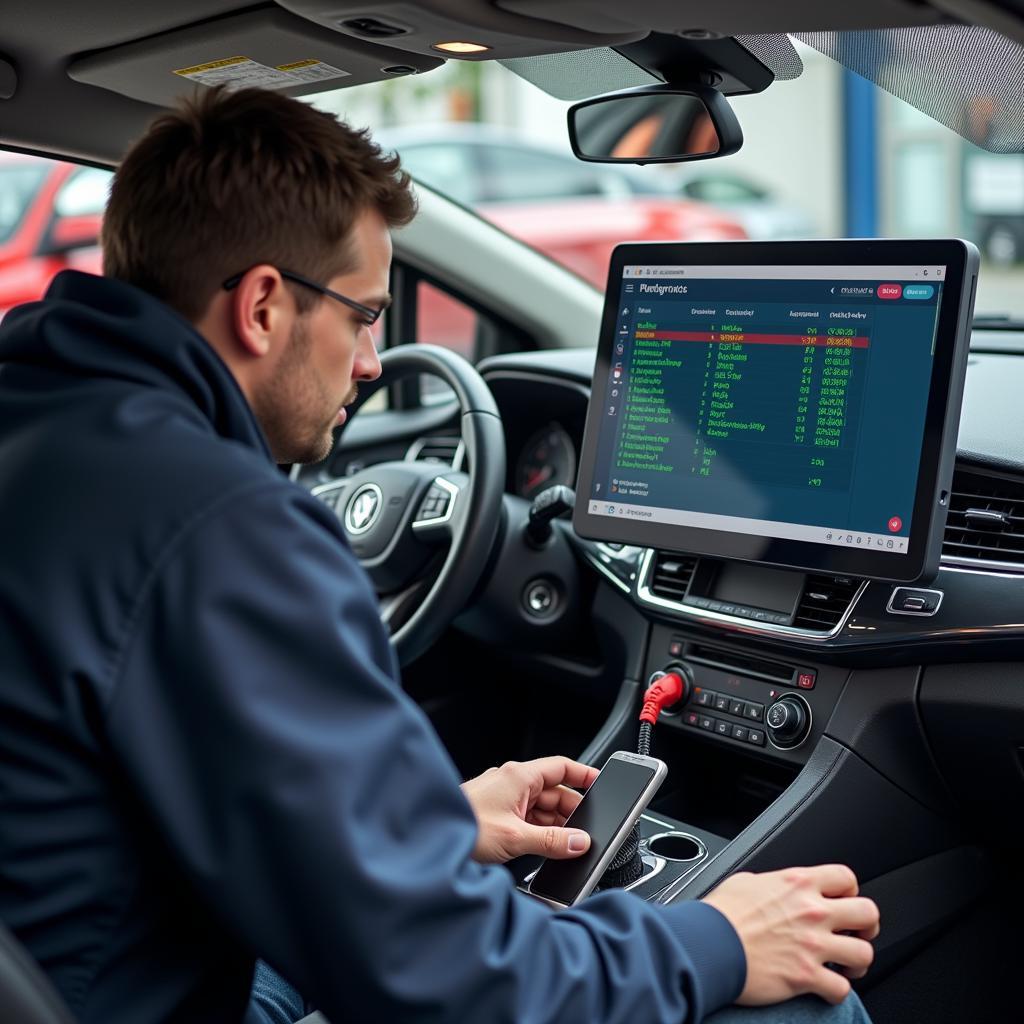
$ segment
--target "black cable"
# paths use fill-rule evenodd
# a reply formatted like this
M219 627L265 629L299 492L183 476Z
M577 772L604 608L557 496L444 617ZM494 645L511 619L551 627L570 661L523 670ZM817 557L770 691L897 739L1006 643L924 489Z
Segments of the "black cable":
M639 729L637 752L643 756L649 756L652 737L652 725L647 722L641 722Z

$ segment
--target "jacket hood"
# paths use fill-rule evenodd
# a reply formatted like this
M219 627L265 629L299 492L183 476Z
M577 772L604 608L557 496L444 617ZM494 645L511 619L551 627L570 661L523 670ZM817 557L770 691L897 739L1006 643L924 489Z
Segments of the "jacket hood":
M241 442L273 459L259 424L231 371L194 326L164 303L140 289L120 281L76 271L58 273L43 299L11 309L0 325L0 378L5 365L16 364L71 376L103 378L159 388L175 387L191 400L220 436Z

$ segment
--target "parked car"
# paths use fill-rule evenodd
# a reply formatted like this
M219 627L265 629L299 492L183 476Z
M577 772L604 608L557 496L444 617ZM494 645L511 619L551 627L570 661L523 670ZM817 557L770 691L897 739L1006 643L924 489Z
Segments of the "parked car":
M378 132L381 143L399 153L407 170L419 181L472 208L514 236L530 244L603 289L611 251L619 242L658 240L705 241L747 238L748 233L738 217L696 199L682 198L670 187L663 186L656 175L641 174L634 168L583 163L566 152L529 142L510 132L474 124L451 124Z
M101 265L98 238L110 175L110 171L13 153L1 153L0 158L0 316L13 306L39 297L58 270L69 268L98 272Z
M777 198L766 188L739 174L718 170L711 166L694 165L690 169L680 173L679 191L688 198L705 203L733 217L741 223L750 238L766 240L798 239L816 237L819 231L812 217L801 207Z
M503 212L498 204L600 197L612 201L651 199L688 201L677 207L678 222L649 224L648 230L677 230L681 239L718 238L719 225L729 222L740 225L747 237L761 239L807 238L819 234L813 219L800 207L779 199L766 188L737 172L717 167L713 160L682 167L675 165L642 168L632 165L604 165L580 162L563 151L526 140L515 133L481 124L447 124L388 130L379 134L384 143L399 151L407 167L420 180L463 203L484 210L488 217L502 224ZM672 235L646 235L661 240Z

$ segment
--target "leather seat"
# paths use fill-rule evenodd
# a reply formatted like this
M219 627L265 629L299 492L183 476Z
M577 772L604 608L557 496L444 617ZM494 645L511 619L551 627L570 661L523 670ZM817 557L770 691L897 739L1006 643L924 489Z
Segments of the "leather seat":
M21 1024L74 1024L74 1019L61 998L44 974L22 946L4 926L0 924L0 1021Z

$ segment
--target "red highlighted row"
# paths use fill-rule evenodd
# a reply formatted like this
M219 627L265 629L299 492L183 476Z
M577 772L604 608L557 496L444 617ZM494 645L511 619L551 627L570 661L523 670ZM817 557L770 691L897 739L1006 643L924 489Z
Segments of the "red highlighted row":
M725 332L645 331L636 333L636 338L645 339L715 343L755 344L855 348L861 349L869 347L869 338L865 336L850 337L794 335L788 334L769 334Z

